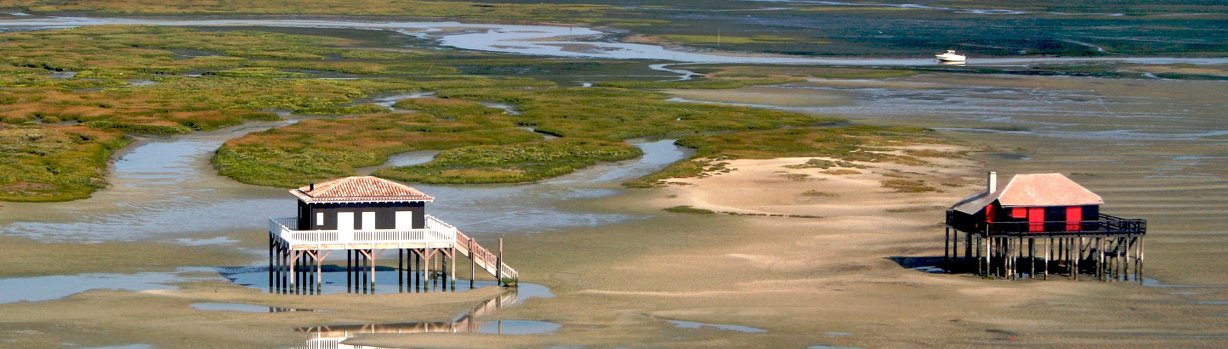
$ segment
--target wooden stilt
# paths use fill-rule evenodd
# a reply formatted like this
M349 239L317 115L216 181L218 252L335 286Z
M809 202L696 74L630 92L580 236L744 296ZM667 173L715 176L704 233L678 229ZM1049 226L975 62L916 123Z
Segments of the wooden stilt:
M474 246L473 240L468 240L468 246L466 247L469 252L470 270L469 285L471 289L475 288L475 274L476 264L475 259L476 259L473 244Z
M1138 256L1138 265L1136 269L1137 271L1139 283L1142 284L1144 280L1143 268L1145 263L1145 255L1144 240L1140 238L1138 242L1139 247Z
M944 229L944 263L949 265L951 256L950 257L950 253L951 243L950 244L951 236L950 227L946 226Z
M502 274L503 252L503 239L499 237L498 244L499 246L495 264L497 284L502 284L506 287L506 283L504 283Z
M1078 280L1078 275L1080 271L1079 268L1080 261L1082 258L1083 242L1083 238L1079 237L1077 242L1075 251L1072 252L1075 254L1074 263L1074 267L1073 276L1075 280Z
M1028 238L1028 263L1030 272L1029 277L1030 279L1035 278L1036 274L1035 251L1035 238Z
M1045 240L1045 254L1043 262L1043 279L1046 280L1048 275L1050 259L1052 252L1053 239L1054 238L1050 237Z

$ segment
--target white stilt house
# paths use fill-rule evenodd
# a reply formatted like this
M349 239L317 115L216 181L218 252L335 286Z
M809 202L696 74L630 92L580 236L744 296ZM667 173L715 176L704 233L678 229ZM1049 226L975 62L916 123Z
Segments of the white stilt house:
M269 219L270 257L270 271L289 272L274 279L270 272L270 284L295 289L306 283L320 284L323 261L334 251L347 251L347 273L368 273L370 285L374 285L375 263L383 252L398 250L398 270L403 271L414 269L412 262L416 260L422 275L439 275L455 281L455 260L458 255L469 258L474 269L487 271L501 281L518 279L516 271L503 263L498 256L484 248L452 225L425 213L425 205L435 199L409 186L372 176L357 176L337 179L289 190L298 200L298 217L274 218ZM407 255L410 260L410 268L405 268Z

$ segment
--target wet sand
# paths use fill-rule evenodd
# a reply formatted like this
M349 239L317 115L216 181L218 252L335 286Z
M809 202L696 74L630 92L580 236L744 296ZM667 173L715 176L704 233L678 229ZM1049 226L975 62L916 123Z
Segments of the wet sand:
M814 80L810 83L733 93L693 94L685 98L738 103L756 100L736 94L769 91L780 96L781 108L848 116L859 122L937 127L966 149L978 151L970 160L934 159L931 167L868 164L841 175L783 166L805 162L805 158L731 161L732 172L656 189L618 191L566 201L567 209L641 217L589 226L565 226L545 233L505 235L508 262L521 272L523 280L549 287L557 298L532 300L490 314L486 318L543 321L561 325L554 333L522 335L412 334L359 334L346 344L391 347L546 347L551 345L602 347L972 347L1024 345L1046 347L1225 347L1228 343L1228 269L1220 256L1228 247L1225 170L1228 166L1228 143L1221 118L1223 82L924 74L907 78L859 81ZM463 293L303 296L273 295L220 280L186 281L171 289L140 291L93 290L59 300L0 304L0 343L14 347L112 346L272 348L302 345L312 334L294 330L301 327L445 321L501 292L493 287ZM1146 276L1159 281L1147 284L1060 280L1014 282L926 272L942 252L941 214L947 205L977 190L987 167L1003 174L1062 171L1106 198L1105 213L1149 219ZM148 246L154 254L124 259L144 245L129 243L31 242L12 236L26 254L0 253L0 275L77 273L90 264L120 263L122 271L169 271L181 267L263 263L264 231L250 229L190 236L196 239L229 238L230 244L187 247ZM200 310L192 303L232 303L323 311L268 313ZM896 193L878 184L886 176L902 176L932 184L940 192ZM676 214L661 209L680 205L746 214L793 214L819 218ZM805 99L816 94L838 95L807 106ZM679 327L675 320L726 326ZM50 264L54 269L19 268ZM764 331L739 331L739 325Z

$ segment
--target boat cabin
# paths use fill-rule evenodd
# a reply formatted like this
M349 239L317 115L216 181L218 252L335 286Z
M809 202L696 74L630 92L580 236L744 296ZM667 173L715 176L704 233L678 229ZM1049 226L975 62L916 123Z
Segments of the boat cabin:
M329 230L344 231L399 230L424 229L426 225L425 203L432 202L434 198L411 187L402 184L372 176L355 176L336 179L289 190L298 200L297 230Z

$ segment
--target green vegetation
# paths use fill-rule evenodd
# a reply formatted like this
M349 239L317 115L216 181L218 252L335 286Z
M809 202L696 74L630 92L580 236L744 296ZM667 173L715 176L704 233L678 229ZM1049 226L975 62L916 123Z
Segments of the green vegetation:
M503 183L536 181L602 162L637 158L642 152L622 141L642 137L681 137L680 144L698 149L697 156L627 185L643 187L656 185L663 179L724 170L719 158L794 156L827 156L850 160L904 159L908 156L883 154L873 151L902 137L917 137L922 130L861 127L822 127L839 120L774 110L673 102L656 88L721 88L794 81L785 74L717 73L706 79L683 82L597 81L592 88L565 88L538 77L554 71L600 72L604 65L620 72L631 68L624 62L532 58L418 49L387 50L388 37L367 32L323 31L340 37L237 30L204 31L184 28L110 26L0 34L0 87L0 123L6 133L0 144L9 155L0 165L1 200L66 200L85 197L103 184L107 157L125 144L127 134L180 134L235 125L251 120L275 120L279 111L319 117L226 141L211 161L221 174L246 183L287 187L353 174L355 168L382 164L391 154L419 150L443 150L434 161L421 165L380 170L378 175L401 180L432 183ZM403 99L394 104L395 111L367 102L376 96L433 91L436 97ZM518 112L512 113L482 105L489 102L508 104ZM563 138L546 141L525 127ZM34 142L22 137L36 133L45 141ZM524 75L519 67L545 67ZM517 68L503 76L496 67Z
M892 152L891 147L911 144L930 143L938 144L944 141L928 134L927 130L919 128L896 127L849 126L831 127L813 126L815 127L787 128L683 137L677 142L681 145L696 149L695 159L674 164L658 173L628 182L630 187L649 187L662 185L669 178L697 176L705 172L725 171L718 161L716 165L711 165L713 159L747 158L758 159L782 157L802 157L806 156L835 158L835 164L849 164L849 161L890 162L909 164L924 164L924 160L914 156Z
M306 120L289 126L271 129L227 141L218 151L212 161L219 173L245 183L286 187L300 186L304 183L329 179L353 174L353 168L383 164L389 155L408 151L452 148L477 145L491 145L521 143L541 139L538 135L518 128L506 119L493 117L489 114L457 114L446 117L420 113L386 113L337 118ZM460 104L456 109L469 109L470 105Z
M921 180L895 179L888 179L881 182L882 187L895 190L896 192L905 193L912 193L933 192L940 191Z
M580 18L600 17L611 7L602 5L520 4L487 3L459 1L391 0L320 0L239 2L221 1L149 0L110 0L106 1L72 0L63 1L55 0L2 0L0 8L19 8L36 13L45 12L95 12L114 15L191 14L273 15L282 14L307 15L396 16L466 19L498 19L508 21L573 21Z
M0 200L11 201L60 201L87 198L93 190L105 186L106 164L113 152L129 143L129 138L118 132L79 126L56 126L44 127L22 126L6 126L0 123L0 170Z
M413 182L444 184L506 183L528 182L570 173L576 169L593 165L599 162L617 161L639 157L642 153L639 149L625 143L584 140L561 139L556 141L533 142L502 146L479 146L450 149L441 153L430 163L416 166L382 170L377 172L377 176Z
M705 209L697 208L687 205L683 205L679 206L676 206L663 209L664 211L676 213L691 214L715 214L716 212L711 210Z
M811 197L816 197L837 198L841 196L836 193L826 192L815 190L808 190L800 195Z
M441 97L503 102L514 106L522 113L514 117L518 124L533 126L540 131L565 137L598 139L610 141L619 141L632 138L703 134L718 132L777 129L783 127L799 127L833 119L823 119L797 113L752 108L669 102L665 94L650 91L610 88L555 88L526 90L498 89L462 89L439 91Z

